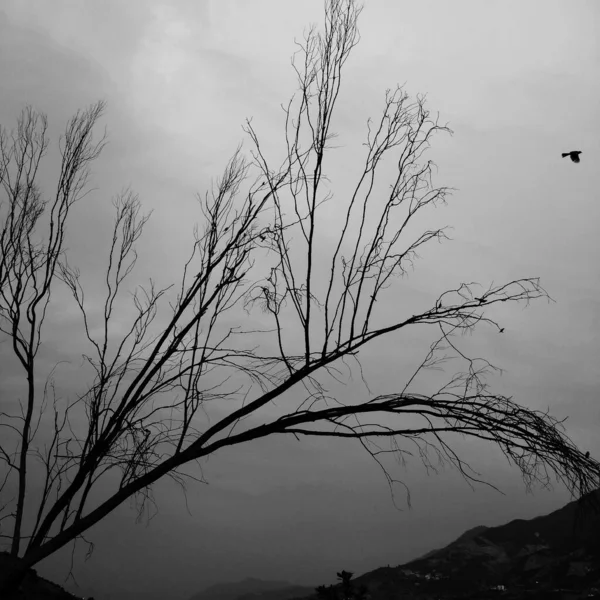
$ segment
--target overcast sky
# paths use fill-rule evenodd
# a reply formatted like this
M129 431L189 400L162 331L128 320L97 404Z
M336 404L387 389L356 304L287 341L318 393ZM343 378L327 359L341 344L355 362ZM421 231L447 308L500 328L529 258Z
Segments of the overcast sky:
M413 275L395 284L394 297L381 310L393 311L402 297L427 309L441 292L466 280L488 284L537 275L556 303L537 300L526 311L520 306L489 311L506 329L504 336L484 326L465 343L506 371L492 387L529 407L568 417L567 430L577 444L600 457L600 370L600 285L598 227L600 220L600 5L592 0L453 0L367 0L359 24L362 38L348 62L338 109L338 142L350 156L361 156L366 117L379 117L385 89L402 83L409 94L427 93L428 107L453 129L455 135L435 137L430 157L439 165L435 183L457 188L447 207L435 211L426 227L451 224L453 241L425 249ZM41 181L49 194L56 176L57 137L72 113L102 98L109 102L103 121L111 141L94 167L94 192L72 210L68 243L70 255L92 291L102 275L114 212L110 199L129 184L139 194L145 211L154 211L140 245L135 283L144 283L150 275L161 284L178 282L193 242L192 225L203 221L193 194L205 192L244 136L241 127L248 117L269 148L282 150L282 105L296 89L289 59L306 25L322 22L322 0L52 0L2 0L0 8L0 124L11 128L25 102L48 114L53 145ZM458 440L456 445L506 496L481 486L474 492L452 471L429 476L417 461L393 472L410 486L413 507L409 510L400 489L395 510L384 476L358 443L294 438L268 439L220 452L202 466L208 485L189 485L189 516L182 493L168 481L155 486L160 512L147 527L134 524L135 514L125 504L89 533L97 548L88 563L77 562L75 573L82 591L106 599L125 598L126 591L149 599L184 598L210 584L253 576L310 585L332 582L341 568L360 574L383 565L397 565L453 540L468 528L545 514L570 499L563 488L526 495L519 475L494 447ZM399 391L405 383L400 374L419 363L432 338L426 329L384 340L364 353L363 366L374 394ZM44 340L44 365L67 359L59 380L65 396L74 390L81 359L75 336L81 333L76 305L59 288ZM67 573L68 550L39 565L38 572L60 581ZM366 389L355 382L346 392L356 399L366 398ZM580 165L561 157L561 151L582 150ZM4 368L0 385L5 400L13 382Z

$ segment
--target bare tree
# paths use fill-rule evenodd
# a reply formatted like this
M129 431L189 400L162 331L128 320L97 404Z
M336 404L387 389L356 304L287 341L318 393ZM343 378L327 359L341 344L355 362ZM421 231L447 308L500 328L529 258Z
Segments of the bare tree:
M451 433L492 441L521 471L526 484L550 485L552 474L580 497L599 486L600 464L576 448L557 419L546 413L529 410L489 390L484 377L495 368L484 359L468 357L458 345L457 336L484 324L503 330L484 310L492 304L550 298L535 277L483 289L470 282L441 293L432 306L415 315L381 315L375 309L376 301L395 290L394 279L406 274L424 243L446 239L443 227L412 235L414 216L445 201L450 190L432 185L432 162L422 159L434 135L451 131L431 116L421 96L412 102L402 88L387 92L380 121L368 123L364 165L347 200L336 198L339 230L323 236L322 205L333 200L325 173L343 67L359 38L357 22L361 10L353 0L327 0L324 33L309 29L298 49L302 60L293 59L300 90L285 108L285 161L273 169L250 122L245 127L253 143L252 160L246 160L237 149L213 191L197 198L205 221L185 268L169 322L154 336L151 331L161 297L170 289L140 288L133 300L138 314L120 342L108 335L116 299L137 260L135 245L147 220L135 195L128 190L115 200L116 218L105 279L106 293L100 331L91 321L77 269L69 264L62 245L69 208L81 196L87 180L89 162L98 156L104 142L93 144L91 131L103 109L102 102L73 118L64 137L62 173L49 217L47 244L33 242L37 223L47 209L33 180L46 146L46 120L27 108L12 139L2 132L0 176L10 203L2 234L1 306L2 328L26 374L28 395L20 415L3 412L1 425L17 439L14 453L1 441L5 488L16 477L18 495L4 504L4 520L12 525L10 550L25 570L75 540L131 496L137 498L140 518L153 501L152 484L167 475L183 486L190 475L181 468L222 448L277 434L357 438L393 483L378 455L391 451L403 460L415 453L428 469L445 462L456 467L468 482L485 482L451 446ZM63 405L55 396L53 374L39 391L33 370L52 283L58 279L68 286L80 310L93 355L83 355L96 374L87 392ZM360 372L359 352L365 345L395 331L415 325L434 325L439 333L417 370L393 392L350 405L332 397L329 384L343 379L353 363ZM28 462L33 455L41 461L46 475L41 496L25 534L23 517L27 500ZM243 429L243 420L292 390L303 393L304 400L280 416ZM452 357L463 363L434 394L415 391L419 373L440 367ZM42 412L52 395L52 440L42 449L32 446ZM218 421L199 430L199 411L226 400L232 411ZM395 177L384 196L376 182L385 158L394 161ZM242 308L270 323L260 330L243 328ZM0 581L0 592L15 586L22 572ZM97 500L92 493L101 478L109 496ZM85 428L73 426L70 416L85 412ZM377 437L391 442L388 450L374 444Z

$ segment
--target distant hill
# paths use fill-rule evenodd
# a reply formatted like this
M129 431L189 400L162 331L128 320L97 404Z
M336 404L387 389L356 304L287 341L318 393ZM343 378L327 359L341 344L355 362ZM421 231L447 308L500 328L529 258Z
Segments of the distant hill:
M600 599L600 511L581 512L579 504L575 501L548 515L528 520L519 519L497 527L480 526L470 529L444 548L432 551L417 559L396 567L383 567L359 576L351 581L357 585L364 584L368 590L368 600L426 600L459 598L463 599L484 600L501 596L503 600L539 599L574 600L593 598ZM586 497L600 504L600 490ZM302 600L315 600L317 596L313 593Z
M190 600L236 600L240 599L247 600L288 600L300 596L305 596L315 589L301 586L297 586L285 581L265 581L253 578L247 578L241 581L233 583L222 583L211 586L207 588L203 591L191 597Z
M435 571L454 579L479 580L499 583L506 582L525 584L537 581L550 586L568 586L576 584L584 576L575 574L585 571L588 579L594 579L594 574L600 567L600 513L579 514L577 502L571 502L562 508L547 515L528 520L518 519L498 527L472 529L444 548L407 564L403 567L423 573Z
M402 593L414 596L462 597L468 591L476 593L478 598L489 597L481 591L491 592L491 588L499 586L504 595L513 593L515 598L530 597L535 590L544 590L545 598L550 598L555 590L559 597L600 597L600 512L589 511L582 514L578 503L574 501L548 515L528 520L517 519L499 527L477 527L469 530L447 546L393 569L379 569L356 578L356 583L364 583L368 587L372 600L384 600ZM595 491L594 499L600 502L600 491Z
M465 542L482 533L489 528L485 526L477 526L464 533L451 544L457 544ZM434 555L440 551L440 549L436 549L428 552L426 554L415 560L420 560L428 558Z
M483 526L477 526L469 530L468 530L455 540L454 544L466 542L482 534L490 528Z

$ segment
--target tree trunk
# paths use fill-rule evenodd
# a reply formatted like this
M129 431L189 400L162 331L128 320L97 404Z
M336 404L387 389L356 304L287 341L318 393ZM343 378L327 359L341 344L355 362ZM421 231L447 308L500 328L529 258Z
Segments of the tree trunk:
M20 560L10 557L11 560L2 561L0 564L0 598L3 600L21 600L23 597L20 591L21 586L27 574L28 570L25 566L21 564Z

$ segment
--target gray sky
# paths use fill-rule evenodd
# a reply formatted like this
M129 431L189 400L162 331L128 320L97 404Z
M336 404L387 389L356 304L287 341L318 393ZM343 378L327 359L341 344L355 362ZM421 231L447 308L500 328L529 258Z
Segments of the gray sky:
M525 311L517 305L489 311L507 329L503 336L484 326L464 343L506 371L493 388L534 409L550 408L557 417L568 417L567 430L577 444L600 457L599 415L600 293L597 226L600 221L600 110L600 6L592 0L429 1L367 0L359 25L362 39L347 64L336 128L344 157L360 158L367 117L379 118L385 89L405 82L409 94L428 93L428 107L454 130L454 135L435 138L430 156L440 167L435 183L458 188L447 206L434 212L424 226L452 225L452 242L427 247L410 278L398 282L381 309L392 316L399 299L427 308L441 292L465 281L496 283L536 275L557 303L535 302ZM128 184L140 195L145 211L155 211L138 246L140 257L132 287L151 276L161 285L178 282L191 248L193 222L202 223L194 193L204 193L244 135L240 127L248 116L272 155L282 150L282 104L297 89L289 59L305 25L322 22L321 0L180 0L176 1L4 0L0 5L0 123L11 128L25 102L48 114L53 145L41 178L48 193L56 177L57 137L70 115L102 97L109 102L104 119L111 141L94 167L94 192L73 209L67 246L93 300L102 272L114 214L110 199ZM395 510L384 476L358 443L310 439L298 443L294 437L268 439L218 453L202 466L209 486L191 485L188 494L189 516L181 492L167 481L155 487L160 511L148 527L134 524L135 514L124 505L89 533L97 545L92 559L74 571L83 589L99 598L120 598L128 590L148 598L185 597L212 583L253 576L309 584L332 582L341 567L359 574L386 564L396 565L445 544L474 525L496 525L517 517L528 518L556 509L569 499L563 488L526 495L518 475L496 448L458 439L456 445L506 496L481 486L475 493L452 471L429 477L418 461L392 471L411 487L413 508L407 509L400 489ZM364 353L362 363L374 394L398 391L405 384L401 375L417 365L432 339L426 327L379 342ZM66 292L58 287L43 346L43 365L69 359L58 378L65 396L82 385L79 313ZM39 565L39 572L57 579L65 576L68 550ZM16 382L7 370L2 370L3 403ZM357 381L343 392L358 401L368 393ZM583 150L580 165L561 158L561 151Z

